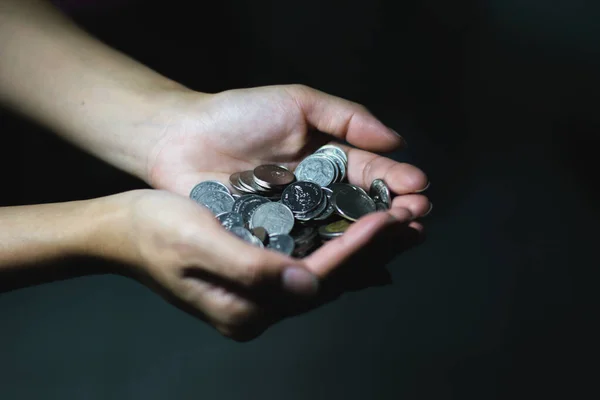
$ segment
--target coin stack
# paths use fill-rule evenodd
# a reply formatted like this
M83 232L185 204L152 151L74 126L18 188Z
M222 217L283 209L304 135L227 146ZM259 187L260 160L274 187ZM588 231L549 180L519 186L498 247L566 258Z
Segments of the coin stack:
M372 182L369 193L360 187L346 182L348 160L344 150L334 145L325 145L301 161L293 172L280 165L261 165L252 170L237 172L230 176L230 184L239 193L232 193L226 184L213 180L201 182L192 189L190 198L209 209L226 229L240 238L255 245L298 257L304 257L328 240L341 236L352 223L366 214L391 208L390 191L383 180L377 179Z

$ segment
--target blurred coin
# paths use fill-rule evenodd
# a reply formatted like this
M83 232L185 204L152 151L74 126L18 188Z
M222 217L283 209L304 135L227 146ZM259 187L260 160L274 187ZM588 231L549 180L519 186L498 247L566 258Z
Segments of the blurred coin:
M286 186L295 181L296 178L294 174L285 168L277 165L263 165L256 167L253 171L254 179L258 185L267 188L273 188Z
M295 214L295 218L301 221L309 221L320 215L326 210L328 202L327 198L324 194L323 199L319 205L313 210L307 213L299 214Z
M276 234L269 236L269 242L266 248L274 250L287 255L291 255L294 251L295 247L294 239L290 235L286 234Z
M252 170L247 170L249 171L244 171L240 173L239 182L240 186L247 191L257 193L264 192L268 192L268 189L263 188L256 184Z
M376 201L375 203L376 205L376 211L385 211L389 210L388 206L385 204L381 202Z
M225 212L217 215L216 217L220 222L225 229L229 230L235 226L244 227L244 221L242 215L234 212Z
M294 216L291 210L283 204L275 202L271 202L260 205L251 216L250 228L261 227L264 227L269 234L288 234L292 229L294 225Z
M335 213L335 208L332 203L328 196L325 196L325 200L326 206L323 212L322 212L318 215L316 215L313 219L316 221L321 221L325 220Z
M338 214L349 220L354 221L365 215L376 211L376 206L373 200L361 189L353 185L348 185L344 186L336 186L333 191L332 202Z
M236 226L235 226L230 229L230 232L245 241L252 244L256 244L253 238L254 237L250 231L245 228Z
M234 199L228 192L220 191L207 191L202 194L198 197L197 202L205 206L215 215L231 211L234 203Z
M201 182L195 186L191 191L189 197L194 200L197 201L202 194L209 191L221 191L230 194L229 188L224 184L220 182L213 180L210 180Z
M346 182L342 183L343 182L339 182L337 183L333 183L327 187L333 191L334 193L337 187L338 188L347 188L349 187L354 189L360 191L366 195L364 196L369 196L367 192L362 188L359 186L351 184Z
M374 179L371 185L369 193L370 195L376 203L379 202L383 203L388 209L391 207L391 198L389 189L385 183L382 179Z
M352 224L348 221L343 219L338 221L337 221L330 224L321 226L318 230L319 235L325 240L329 240L343 235L343 234L348 228Z
M347 166L344 161L344 160L334 153L320 153L325 155L332 161L333 161L336 166L338 170L338 175L335 180L336 182L340 182L344 180L346 177L347 170Z
M260 240L261 239L255 236L253 234L251 238L251 243L256 246L262 248L264 248L264 243Z
M317 233L315 227L311 226L296 225L290 233L290 234L294 239L296 245L301 245L303 242L310 241L315 238Z
M309 212L313 210L320 205L324 195L319 185L312 182L300 181L291 184L282 192L281 203L287 206L292 212L301 214Z
M336 167L333 161L326 157L316 156L309 156L301 161L294 172L298 180L312 182L317 184L321 187L330 185L335 180L336 174Z
M344 164L348 164L348 158L344 150L343 151L340 147L333 145L329 144L321 147L316 151L314 152L317 154L322 153L329 154L333 154L343 160Z
M241 185L239 180L240 176L240 172L236 172L230 176L230 183L234 189L238 191L243 194L254 193L254 191L248 191L243 187Z
M256 194L246 194L235 200L232 211L236 212L242 215L245 223L249 223L253 214L257 207L263 204L271 202L266 198Z

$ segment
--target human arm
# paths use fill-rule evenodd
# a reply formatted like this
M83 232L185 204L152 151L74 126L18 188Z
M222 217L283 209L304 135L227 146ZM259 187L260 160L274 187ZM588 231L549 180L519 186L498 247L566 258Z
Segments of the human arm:
M45 3L33 0L0 0L0 49L8 57L0 59L0 98L4 103L41 123L92 154L142 179L152 186L187 196L194 185L203 180L216 179L228 184L229 174L267 163L282 164L292 168L313 149L330 140L347 142L352 146L343 146L348 156L348 178L351 183L367 189L373 179L383 178L396 196L390 212L362 218L339 240L331 241L304 261L311 271L322 278L336 269L345 268L350 258L376 239L392 217L417 230L423 229L417 219L427 213L430 205L426 197L417 193L429 185L426 175L416 167L374 154L402 148L404 140L375 117L362 105L301 85L281 85L208 94L189 90L109 48L83 32Z
M146 174L146 155L154 144L156 130L139 128L142 123L154 121L158 124L167 103L171 103L178 97L171 94L187 90L178 84L92 37L54 7L48 0L0 0L0 104L26 116L96 156L142 179Z

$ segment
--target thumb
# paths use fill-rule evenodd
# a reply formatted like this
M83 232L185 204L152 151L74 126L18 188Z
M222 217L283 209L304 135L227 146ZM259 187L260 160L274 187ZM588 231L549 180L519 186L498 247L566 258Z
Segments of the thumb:
M331 95L303 85L286 85L286 90L295 100L306 117L308 124L320 131L331 135L339 139L344 140L355 146L369 151L382 152L392 151L405 146L405 141L399 134L387 127L367 110L363 105Z
M316 294L319 284L318 278L299 260L274 251L257 247L241 239L221 226L218 221L216 219L209 221L204 221L202 234L195 236L194 250L190 260L192 264L206 272L231 282L246 289L259 289L265 286L278 289L295 295L310 296Z

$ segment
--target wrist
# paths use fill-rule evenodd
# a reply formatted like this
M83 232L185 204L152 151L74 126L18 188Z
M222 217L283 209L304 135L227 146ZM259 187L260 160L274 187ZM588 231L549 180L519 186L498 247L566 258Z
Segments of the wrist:
M36 265L44 265L55 260L62 260L80 256L94 255L90 252L90 244L95 238L95 232L99 229L98 222L99 218L96 212L89 212L94 208L95 200L47 204L9 207L0 208L0 225L4 226L0 233L0 269L12 269Z
M129 242L132 238L128 224L131 212L137 194L145 190L137 190L103 197L85 201L81 211L81 218L85 220L85 227L79 230L79 234L71 243L71 251L75 254L100 258L112 261L131 262L131 247Z

